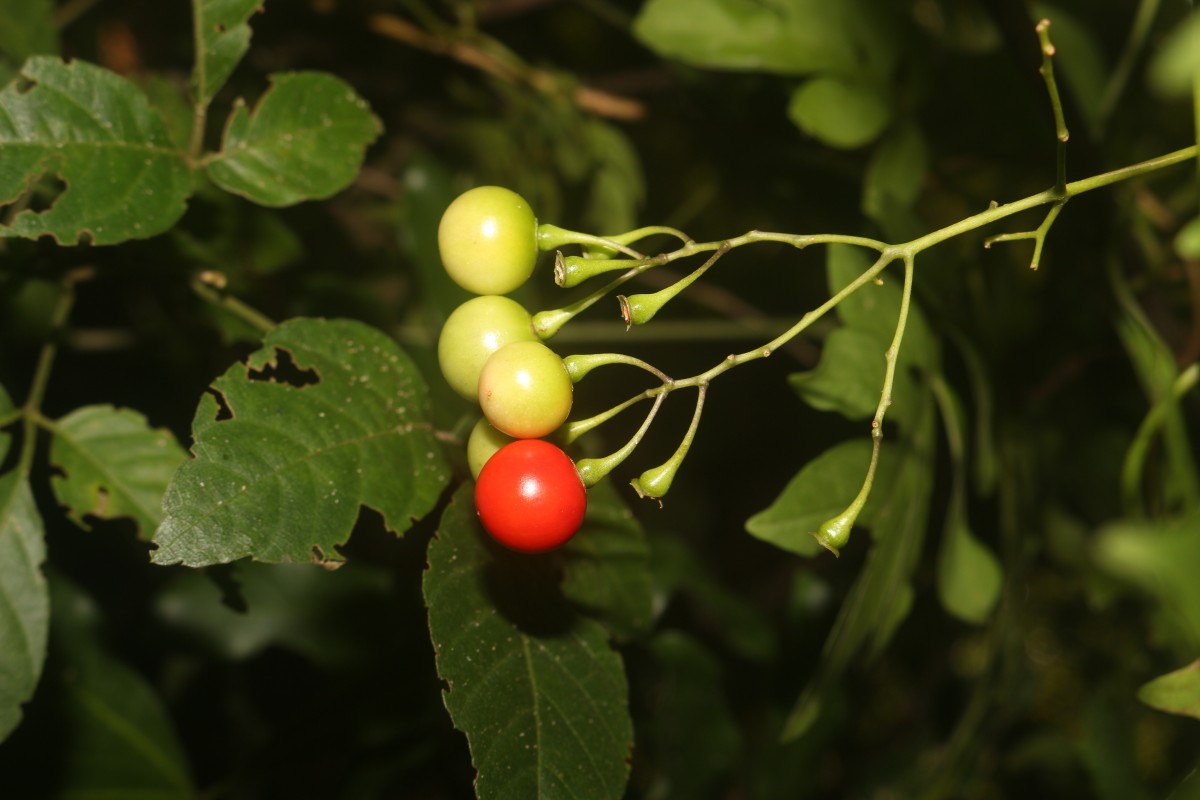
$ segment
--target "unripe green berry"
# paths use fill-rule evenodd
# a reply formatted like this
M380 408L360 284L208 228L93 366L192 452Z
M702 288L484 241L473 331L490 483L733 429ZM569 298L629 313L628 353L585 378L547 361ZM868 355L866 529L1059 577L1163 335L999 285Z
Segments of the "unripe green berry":
M486 418L481 418L473 428L469 436L467 446L467 462L473 478L478 478L480 472L489 459L500 449L507 444L516 440L512 437L507 435L493 427Z
M500 431L517 438L538 438L550 434L564 423L572 406L573 385L563 360L543 343L535 342L513 342L501 348L488 359L480 374L478 392L480 405L489 422Z
M467 290L480 295L504 295L520 287L531 275L538 253L538 238L536 218L527 202L515 192L499 186L480 186L467 191L454 200L442 215L438 230L438 243L444 267L453 280Z
M518 341L539 341L533 330L530 314L518 303L508 297L489 295L470 299L454 310L444 324L438 340L438 361L443 374L450 386L465 399L473 401L477 400L479 376L488 358L503 346Z

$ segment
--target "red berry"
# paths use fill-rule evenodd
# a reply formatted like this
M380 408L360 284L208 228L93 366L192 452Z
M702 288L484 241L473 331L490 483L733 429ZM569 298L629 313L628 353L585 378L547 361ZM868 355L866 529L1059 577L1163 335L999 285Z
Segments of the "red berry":
M586 490L570 457L555 445L540 439L520 439L502 447L483 466L474 490L477 512L484 527L498 542L512 549L524 552L541 552L560 546L570 539L582 524L587 504Z

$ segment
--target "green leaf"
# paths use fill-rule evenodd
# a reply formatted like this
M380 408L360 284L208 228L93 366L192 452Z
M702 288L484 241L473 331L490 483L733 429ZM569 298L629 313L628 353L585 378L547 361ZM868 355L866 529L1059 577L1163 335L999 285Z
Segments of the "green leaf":
M875 333L889 345L893 338L901 304L902 275L893 273L896 277L890 280L885 270L882 282L872 282L862 287L841 302L836 308L843 325ZM940 362L940 345L923 313L914 300L910 306L905 336L897 360L898 370L906 365L919 366L936 371ZM838 292L868 269L872 262L871 252L847 245L834 244L828 248L827 265L827 276L830 295Z
M1167 507L1173 510L1200 508L1200 475L1188 432L1187 419L1176 395L1176 384L1181 374L1173 350L1162 338L1155 323L1149 319L1119 268L1119 262L1114 260L1108 272L1119 307L1115 319L1116 331L1147 396L1164 452L1165 469L1161 481ZM1135 439L1122 474L1122 492L1127 510L1134 514L1141 506L1141 477L1147 456L1145 448L1148 441Z
M0 0L0 62L6 62L14 67L21 65L31 55L52 55L59 51L57 28L54 21L54 4L49 0Z
M939 598L944 608L955 617L974 624L984 624L999 600L1002 585L1002 572L997 557L970 531L961 499L951 502L945 524L937 568Z
M914 204L920 195L929 160L925 139L915 122L908 121L892 130L872 153L864 180L862 202L862 211L881 225L900 209L906 209Z
M679 798L696 798L712 796L715 782L730 768L739 754L742 739L723 696L721 664L711 652L692 637L678 631L666 630L656 636L650 646L660 676L654 688L652 718L657 722L652 728L653 760L660 774L660 796Z
M1148 77L1151 87L1163 97L1185 97L1191 94L1200 73L1200 47L1196 46L1200 38L1200 10L1194 10L1180 21L1158 48L1149 66Z
M842 149L859 148L875 140L885 129L891 120L892 113L885 97L871 86L836 76L820 76L805 82L792 93L787 109L789 118L804 132L829 146Z
M22 78L0 90L0 153L5 167L0 168L0 204L15 202L44 178L56 178L66 186L46 210L31 208L15 215L7 226L0 225L0 235L37 238L48 234L61 244L76 244L86 239L97 245L153 236L171 227L182 216L191 187L191 173L181 154L174 149L164 124L135 85L115 73L78 60L67 64L54 57L35 56L21 69Z
M18 726L22 716L21 705L31 698L39 680L45 659L49 618L49 601L46 583L40 568L45 558L44 530L29 485L21 474L15 470L0 476L0 652L3 656L0 660L0 742ZM0 400L0 412L6 399L4 395ZM0 449L8 448L0 441Z
M575 613L558 591L554 555L532 556L507 551L492 543L478 526L468 483L456 493L428 550L429 567L422 582L439 673L449 686L442 697L456 727L466 734L477 775L475 787L479 800L520 800L567 797L583 800L612 800L624 796L633 729L627 708L628 689L621 659L611 648L603 626Z
M880 401L886 370L885 354L891 342L881 338L878 332L852 328L841 328L833 331L823 343L821 357L816 368L807 372L791 374L788 378L789 384L805 402L819 410L836 411L852 421L872 418ZM913 401L916 389L908 372L897 370L892 388L893 406L889 419L903 424L910 420L914 409Z
M875 4L861 0L844 0L834 3L813 0L648 0L640 9L632 31L643 44L664 57L701 67L796 74L831 70L848 74L884 74L895 58L895 46L890 37L890 18Z
M438 330L452 311L472 296L451 279L442 264L437 241L438 224L444 211L458 194L451 169L426 151L417 150L410 157L401 177L403 191L399 200L397 229L413 277L418 282L422 298L419 310L428 320L430 327Z
M1161 676L1143 685L1138 691L1138 698L1144 703L1159 710L1169 713L1194 717L1200 720L1200 659L1181 668Z
M933 450L934 438L932 401L927 395L922 402L922 413L908 440L887 442L881 455L880 470L889 465L894 477L880 485L879 480L858 521L870 529L876 543L867 555L866 564L842 605L823 648L820 672L809 684L790 713L782 735L785 741L800 737L818 719L821 699L860 656L864 661L876 657L886 648L911 608L914 596L911 582L924 541L933 487Z
M636 150L627 135L616 126L597 120L591 120L585 129L586 141L596 166L592 175L584 219L587 226L584 230L621 231L633 229L637 224L638 210L645 198L645 176Z
M561 551L565 564L565 573L562 585L564 595L606 626L617 640L626 641L640 637L650 630L652 619L652 602L649 551L642 528L607 480L589 489L587 514L580 530Z
M1176 254L1183 260L1200 260L1200 215L1188 221L1180 230L1173 241Z
M163 501L166 517L156 533L154 563L198 565L226 562L249 556L262 561L342 560L335 547L347 541L362 504L380 511L388 528L399 532L432 508L449 476L444 456L428 422L429 406L424 383L407 355L388 337L365 324L346 320L294 319L271 331L245 365L233 365L201 400L193 422L193 460L185 462L175 476Z
M151 429L143 416L135 411L100 405L77 409L56 423L50 453L51 462L62 471L51 479L58 502L67 507L69 517L86 530L90 530L85 514L105 519L128 517L136 521L140 535L149 537L161 522L163 497L173 474L187 455L167 429Z
M366 148L381 133L381 125L367 105L348 84L331 75L315 72L297 72L272 75L272 84L251 113L240 100L228 120L221 151L208 162L208 174L220 187L266 206L289 206L306 200L326 198L345 188L358 174Z
M952 615L967 622L981 624L986 621L999 599L1002 587L1002 570L996 557L972 532L969 526L966 501L966 488L968 483L966 450L969 437L961 400L955 392L938 375L932 382L946 431L953 473L951 477L950 498L946 513L937 567L938 592L943 607Z
M864 439L852 439L834 446L807 463L787 485L777 499L766 509L748 518L745 527L750 534L785 550L804 556L813 556L823 551L813 534L820 524L842 512L853 500L859 491L870 461L871 444Z
M207 106L226 81L249 47L252 32L247 22L254 13L262 9L262 0L192 0L194 22L200 43L191 78L191 90L197 106Z
M1095 552L1100 565L1111 573L1137 586L1157 602L1158 612L1175 640L1181 647L1195 649L1200 646L1200 581L1196 580L1196 559L1200 549L1200 514L1193 513L1170 520L1122 521L1105 526L1096 536Z
M139 673L107 651L101 643L100 612L93 600L65 579L57 576L52 582L56 674L51 675L62 687L65 727L61 736L70 745L59 747L55 764L55 783L64 798L145 798L185 800L196 796L185 757L168 714L153 687Z
M22 475L15 470L0 476L0 653L4 654L0 661L0 743L17 727L22 717L21 705L31 699L42 671L49 623L49 600L46 583L40 568L45 558L45 549L43 525L28 484ZM7 417L16 409L4 387L0 385L0 419ZM0 429L0 463L7 457L11 437Z
M388 606L389 593L394 591L393 576L380 567L353 560L332 571L310 564L266 564L241 560L227 568L221 584L206 570L179 570L155 600L156 614L173 629L195 637L219 657L230 661L250 660L273 646L296 653L329 670L340 670L370 658L374 632L364 629L376 616L370 612ZM223 600L223 589L236 585L237 597L244 601L244 608L234 608Z

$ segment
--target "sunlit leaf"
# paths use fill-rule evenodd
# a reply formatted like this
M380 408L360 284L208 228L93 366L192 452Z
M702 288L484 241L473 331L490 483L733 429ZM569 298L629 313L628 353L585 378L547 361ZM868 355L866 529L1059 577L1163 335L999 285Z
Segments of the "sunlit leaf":
M47 235L69 246L86 240L96 244L109 244L156 235L172 226L184 212L192 175L181 154L175 150L164 124L135 85L115 73L79 60L67 64L54 57L34 56L23 66L20 78L0 90L0 203L11 203L31 192L34 206L15 215L7 225L0 225L0 236L38 237ZM59 180L66 187L41 210L37 206L44 199L33 190L41 179Z
M266 206L287 206L307 200L326 198L345 188L359 172L366 147L376 139L382 128L363 99L345 82L327 73L298 72L273 75L271 88L261 97L252 113L241 101L235 106L226 127L222 148L208 163L208 174L220 187Z
M833 76L820 76L804 82L793 93L788 105L788 115L794 124L807 134L832 147L850 149L861 147L875 140L889 124L892 113L885 97L870 86Z
M623 796L632 744L632 727L627 708L628 692L623 666L601 625L577 614L559 592L554 555L531 556L507 551L492 543L478 525L468 484L461 489L445 512L436 538L430 543L423 587L439 674L448 685L443 698L456 727L465 732L477 772L476 791L480 800L527 800L531 798L571 797L581 800L610 800Z
M193 423L193 459L184 463L172 481L164 501L166 517L156 534L155 563L212 564L249 556L264 561L341 560L336 547L346 541L363 504L380 511L390 529L399 532L432 508L449 476L443 453L428 422L429 407L425 387L407 355L389 337L362 323L344 320L294 319L265 336L262 348L213 383L211 393L203 396Z
M869 71L881 75L893 59L896 49L888 34L888 17L878 5L851 0L831 4L820 0L790 0L784 3L770 3L753 0L650 0L642 5L633 27L635 37L658 54L700 67L796 74L825 71L859 74Z
M1138 691L1138 698L1144 703L1167 713L1189 716L1200 719L1200 659L1179 669L1161 676L1143 685Z
M1200 260L1200 215L1193 218L1184 225L1176 236L1174 242L1175 251L1181 259L1190 260Z
M1166 97L1186 96L1191 93L1200 70L1200 47L1196 46L1200 38L1200 11L1193 8L1191 13L1184 16L1157 50L1151 62L1148 75L1150 84L1157 92Z
M254 13L262 8L262 0L192 0L193 21L200 40L200 50L196 55L191 80L192 95L198 105L207 105L224 84L249 47L251 30L247 22Z
M56 423L49 458L61 472L51 479L58 501L66 507L70 517L86 529L90 529L86 515L108 520L127 516L136 522L141 535L149 537L162 520L162 500L173 474L187 455L167 429L151 429L143 415L128 409L117 409L111 406L87 406L74 411Z
M1002 572L996 556L971 532L961 502L952 502L947 514L938 561L938 593L943 606L949 613L967 622L981 624L987 620L999 599L1002 586Z
M981 624L986 621L999 599L1002 586L1002 571L997 558L971 531L967 514L966 492L969 481L965 449L969 440L967 424L961 400L951 387L942 381L938 395L939 408L952 454L950 498L945 514L937 566L937 581L939 597L944 608L951 614L967 622Z
M1157 601L1158 612L1166 622L1169 630L1182 646L1193 648L1200 647L1200 582L1196 578L1197 555L1200 551L1200 514L1192 514L1170 520L1123 521L1107 525L1095 538L1095 552L1100 564L1111 573L1137 586Z

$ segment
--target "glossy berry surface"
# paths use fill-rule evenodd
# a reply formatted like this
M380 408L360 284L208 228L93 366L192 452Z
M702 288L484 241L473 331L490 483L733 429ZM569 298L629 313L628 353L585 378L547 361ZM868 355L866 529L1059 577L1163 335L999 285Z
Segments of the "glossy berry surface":
M445 321L438 338L438 363L447 383L464 398L473 401L477 400L479 377L483 367L490 356L502 347L516 341L539 341L532 328L530 314L517 302L507 297L490 295L470 299L454 310Z
M506 188L495 186L481 186L467 191L455 199L443 213L438 230L438 242L444 268L453 280L467 290L479 295L502 295L511 292L526 282L532 273L538 253L536 218L527 202L519 195Z
M493 538L510 549L525 552L541 552L561 546L573 536L582 524L587 504L587 493L569 456L555 445L539 439L521 439L504 446L493 455L482 468L475 489L476 510L483 526Z
M550 434L565 422L572 408L573 385L568 371L561 358L543 343L534 341L508 344L498 350L488 359L480 373L478 388L478 400L485 416L496 429L516 438L538 438Z

